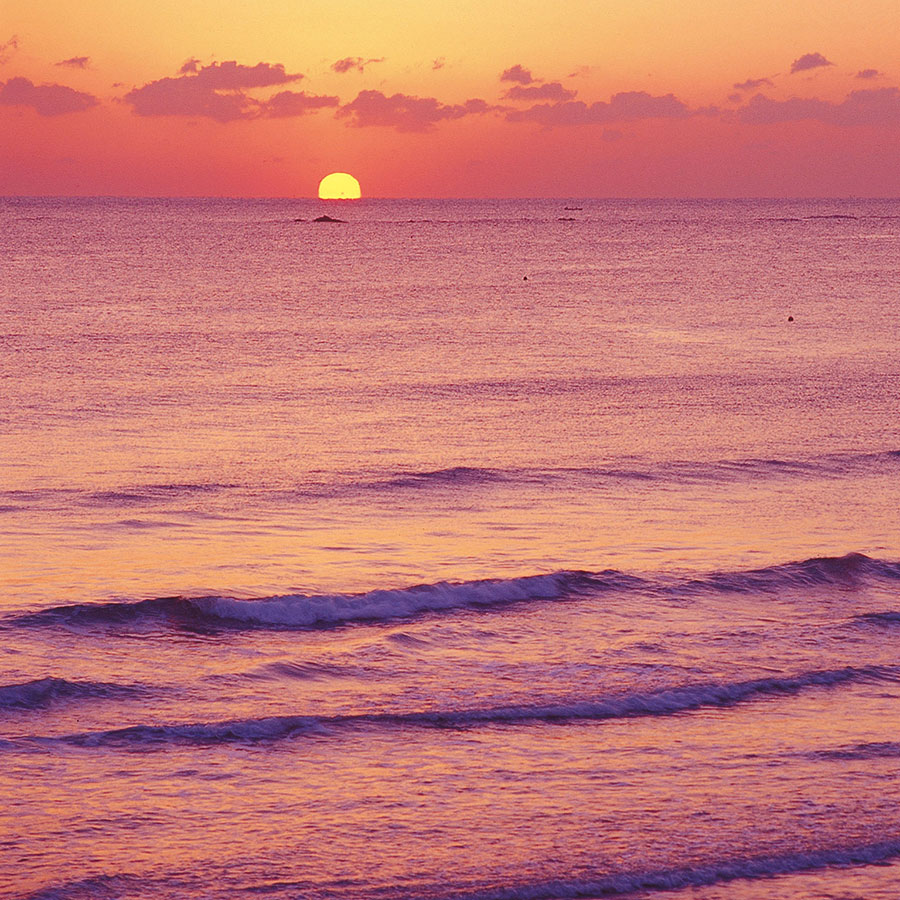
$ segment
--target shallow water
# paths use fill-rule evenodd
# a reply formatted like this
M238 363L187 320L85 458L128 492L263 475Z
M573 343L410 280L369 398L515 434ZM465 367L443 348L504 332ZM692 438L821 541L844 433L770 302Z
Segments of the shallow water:
M900 610L900 368L900 204L894 201L711 202L367 201L339 207L345 225L312 224L324 206L310 201L131 201L0 200L0 758L0 893L17 897L546 898L655 895L711 900L894 898L900 885L897 718Z

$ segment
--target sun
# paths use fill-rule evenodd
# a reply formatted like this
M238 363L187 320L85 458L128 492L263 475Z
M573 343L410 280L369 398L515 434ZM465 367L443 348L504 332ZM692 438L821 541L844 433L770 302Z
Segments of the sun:
M336 199L343 200L361 199L361 189L358 180L354 177L346 173L335 172L326 176L319 182L318 193L319 199L328 200Z

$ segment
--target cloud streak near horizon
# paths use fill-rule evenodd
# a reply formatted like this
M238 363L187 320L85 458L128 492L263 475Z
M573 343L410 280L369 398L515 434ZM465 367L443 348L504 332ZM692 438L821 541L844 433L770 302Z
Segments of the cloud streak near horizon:
M834 66L835 64L827 59L820 53L815 52L805 54L793 61L790 70L791 74L817 68Z
M186 116L206 118L222 123L262 117L279 118L304 115L321 108L339 105L337 96L323 96L288 90L277 93L267 100L259 100L248 94L248 90L286 85L304 79L303 73L288 73L283 64L258 63L254 66L241 65L235 61L215 62L204 66L194 58L181 65L178 76L161 78L129 91L123 98L137 116Z
M339 74L343 74L352 71L363 73L369 65L380 63L385 61L385 57L366 59L357 55L356 57L346 57L335 62L330 66L331 70Z
M0 43L0 65L7 63L14 55L18 48L18 39L17 35L13 35L5 42Z
M534 83L535 81L530 71L519 64L517 64L501 72L500 80L506 82L513 82L520 85L529 85Z
M98 105L100 100L89 93L81 92L60 84L48 84L36 85L29 79L22 77L15 77L0 85L0 105L29 107L39 115L49 117L84 111Z
M753 79L752 77L742 82L733 84L733 88L739 91L746 91L758 89L762 87L774 87L774 83L772 79L767 77Z
M78 56L63 60L53 64L57 67L64 67L78 69L84 69L88 67L90 63L90 58L87 56Z
M843 101L836 103L816 98L791 98L783 101L773 100L760 94L753 97L748 104L737 111L739 120L748 124L774 124L810 120L843 127L864 126L900 126L900 89L893 87L852 91Z
M492 108L485 100L471 99L462 104L443 104L435 98L414 96L398 93L388 96L378 90L366 90L360 92L353 101L340 107L336 114L338 118L347 119L350 126L357 127L390 127L401 132L425 132L433 130L437 123L489 112Z
M687 105L670 93L662 96L655 96L643 91L617 92L608 102L600 101L589 104L579 100L567 100L554 103L538 104L524 110L511 110L506 113L507 120L513 122L535 122L546 127L602 124L655 118L680 119L695 115L700 111L689 109Z

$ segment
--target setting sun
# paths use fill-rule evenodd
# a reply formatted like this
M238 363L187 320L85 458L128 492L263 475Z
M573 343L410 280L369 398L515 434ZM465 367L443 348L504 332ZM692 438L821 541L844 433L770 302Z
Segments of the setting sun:
M319 183L318 194L319 199L327 200L331 199L350 200L361 198L361 189L358 180L354 177L346 173L331 173L323 178Z

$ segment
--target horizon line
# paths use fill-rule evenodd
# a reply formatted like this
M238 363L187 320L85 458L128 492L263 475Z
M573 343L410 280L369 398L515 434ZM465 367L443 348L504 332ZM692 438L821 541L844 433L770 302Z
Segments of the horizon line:
M641 202L661 201L666 202L733 202L756 201L799 202L820 201L900 201L900 196L870 195L812 195L774 196L770 195L714 196L707 195L683 196L650 195L642 196L592 196L588 195L528 196L395 197L387 196L369 196L352 199L324 199L313 196L248 196L224 195L74 194L2 194L0 201L19 200L117 200L184 201L209 200L261 202L266 201L292 202L309 201L326 204L345 204L349 205L371 201L413 202L417 201L440 202L544 201Z

